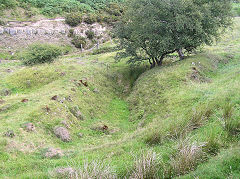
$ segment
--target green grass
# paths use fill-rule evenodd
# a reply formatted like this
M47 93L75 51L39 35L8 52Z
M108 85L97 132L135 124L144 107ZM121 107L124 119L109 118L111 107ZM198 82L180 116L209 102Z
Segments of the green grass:
M35 176L39 178L51 178L51 172L58 167L72 167L76 169L81 168L86 161L102 161L110 166L119 178L128 177L137 172L136 166L144 168L146 158L153 157L153 163L158 169L158 176L169 178L177 177L188 178L218 178L239 178L239 156L240 92L239 87L240 73L239 54L240 44L239 35L240 19L235 17L235 24L232 31L227 32L213 47L205 47L201 53L191 55L185 61L170 63L171 59L167 59L163 66L148 70L145 64L131 69L124 61L115 64L114 56L117 52L104 53L96 55L86 54L72 54L59 58L52 63L28 67L22 66L20 62L0 63L0 70L0 90L9 89L12 93L8 96L0 96L5 102L0 105L0 178L31 178ZM63 126L62 121L67 122L72 139L69 143L63 142L54 135L53 130L55 126ZM60 148L65 154L61 159L47 159L42 157L42 151L49 147ZM36 127L36 132L27 132L20 126L27 122L32 122ZM74 107L79 109L84 116L84 120L78 120L71 111ZM2 135L8 130L13 130L16 136L12 139ZM88 81L88 87L78 84L80 79ZM104 125L108 126L108 132L95 129ZM151 169L142 175L154 176ZM54 95L58 95L58 101L50 100ZM22 103L21 99L28 99L28 103ZM13 72L5 72L9 67ZM79 133L83 134L83 138L79 138ZM155 162L154 153L158 155ZM50 111L45 110L47 105ZM106 47L112 46L108 43Z

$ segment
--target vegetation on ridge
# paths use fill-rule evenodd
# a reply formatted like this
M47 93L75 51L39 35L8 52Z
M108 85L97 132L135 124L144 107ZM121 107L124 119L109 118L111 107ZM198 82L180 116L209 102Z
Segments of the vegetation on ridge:
M125 51L118 53L117 59L130 56L129 63L140 63L143 61L149 61L152 68L156 65L161 66L164 58L169 54L176 52L178 52L180 59L184 58L183 50L191 52L203 44L212 44L215 38L219 37L219 36L225 28L231 24L231 2L227 0L220 1L218 0L211 1L191 0L187 1L181 0L170 0L164 1L150 0L134 0L129 2L126 12L115 30L115 35L119 38L120 46Z

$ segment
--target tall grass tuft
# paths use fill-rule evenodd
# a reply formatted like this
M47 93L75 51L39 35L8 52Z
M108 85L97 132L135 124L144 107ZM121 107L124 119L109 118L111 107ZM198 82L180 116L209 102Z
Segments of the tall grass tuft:
M105 165L105 163L104 162L96 161L92 161L91 163L85 162L83 166L78 168L79 169L74 169L70 167L64 168L58 168L52 172L50 172L51 177L56 178L62 178L81 179L98 179L96 178L103 179L113 179L117 178L117 176L115 172L109 165Z
M163 169L160 157L154 152L150 151L145 155L142 155L141 158L135 160L134 168L131 174L130 179L149 179L162 178L159 173L159 171L161 171Z
M191 171L195 169L198 164L202 161L203 161L205 153L203 151L203 146L206 144L201 144L199 145L195 143L191 143L187 140L185 140L179 143L177 154L171 159L171 164L173 171L174 175L176 175L178 176L186 174Z
M189 124L189 130L193 130L197 129L202 126L204 125L204 124L209 118L213 112L212 107L208 105L202 108L198 109L193 109L193 113L189 123L188 126Z
M115 171L108 165L104 165L104 163L102 162L94 161L90 163L86 162L85 161L83 168L81 168L78 172L78 174L79 178L84 179L91 179L100 178L105 179L109 178L113 179L117 178Z
M223 110L223 115L224 129L231 135L238 135L240 132L240 121L239 117L235 116L233 116L234 112L234 105L230 103L226 103L225 105L224 103Z

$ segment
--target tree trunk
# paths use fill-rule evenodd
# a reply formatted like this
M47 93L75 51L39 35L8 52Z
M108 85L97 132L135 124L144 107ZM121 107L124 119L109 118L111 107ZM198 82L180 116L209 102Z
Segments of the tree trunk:
M161 66L162 64L162 60L160 59L159 61L158 58L155 58L156 61L158 66Z
M153 58L151 63L151 59L149 59L149 62L151 66L150 65L150 69L154 68L156 65L156 63L154 59Z
M183 60L185 57L182 51L182 49L179 49L177 50L180 60Z

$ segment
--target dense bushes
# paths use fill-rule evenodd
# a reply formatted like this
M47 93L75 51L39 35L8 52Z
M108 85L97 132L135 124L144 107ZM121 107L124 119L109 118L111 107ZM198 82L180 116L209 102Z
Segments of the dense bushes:
M107 4L114 2L121 2L124 0L98 0L96 3L96 0L46 0L0 0L0 9L9 8L13 8L17 6L23 7L25 10L26 4L40 9L42 14L49 16L54 16L52 15L60 14L76 12L85 12L83 13L89 12L93 12L97 10L103 9L105 8Z
M88 15L84 18L84 22L88 24L92 24L96 22L97 22L97 16L94 14L90 14Z
M74 36L72 40L72 44L77 48L84 48L86 45L86 39L84 37L78 36Z
M21 7L26 11L25 14L28 18L30 18L35 15L40 13L44 15L49 17L53 17L57 15L61 15L66 16L66 23L73 27L78 25L83 21L88 24L92 24L96 22L103 22L111 24L114 22L116 22L123 13L123 5L119 2L123 2L123 0L96 0L81 0L25 0L0 0L0 13L1 15L4 11L1 10L12 9L16 7ZM84 20L83 18L83 14L85 14Z
M87 30L85 34L86 34L88 39L92 40L95 36L95 35L94 31L90 30Z
M74 27L81 23L82 21L82 14L78 13L70 13L72 14L68 14L65 18L65 23L73 27Z
M15 0L0 0L0 9L9 8L13 8L17 6L18 4L19 3Z
M43 44L36 44L29 46L25 53L24 52L23 59L23 63L26 65L32 65L36 64L49 63L53 61L56 58L61 55L65 52L67 52L66 50L61 47L55 46L57 45Z

